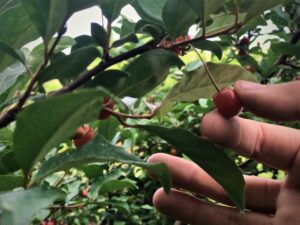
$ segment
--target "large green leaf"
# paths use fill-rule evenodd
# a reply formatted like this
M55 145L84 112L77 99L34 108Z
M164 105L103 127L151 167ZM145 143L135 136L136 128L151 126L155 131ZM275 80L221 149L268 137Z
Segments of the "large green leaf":
M164 100L161 106L160 111L160 116L163 116L165 112L167 112L174 102L193 102L201 98L212 98L216 90L214 86L209 78L204 66L203 66L198 69L189 73L180 80L170 91ZM208 63L207 65L216 82L220 88L231 86L238 80L246 80L255 82L256 80L252 74L243 68L237 65L221 64Z
M16 50L10 46L5 43L1 41L0 42L0 53L5 54L7 54L14 58L14 59L19 61L23 64L26 65L25 59L21 52L17 50Z
M17 161L26 174L31 170L35 163L41 160L50 150L69 138L75 133L76 128L85 123L97 118L98 113L102 106L102 100L103 96L108 94L98 90L82 90L77 92L64 95L45 100L31 105L18 115L16 128L14 136L14 142L16 157Z
M215 12L219 9L221 8L225 1L226 0L185 0L199 16L201 18L206 18L211 14Z
M54 34L60 29L64 22L66 18L67 14L68 0L42 0L44 1L36 0L21 0L23 5L29 16L46 43L48 43Z
M286 2L286 0L255 0L255 1L250 8L249 7L248 13L244 21L244 23L246 23L257 16L270 9L274 7L279 4Z
M147 17L153 18L153 19L158 21L162 21L162 14L163 8L167 1L168 0L138 0L136 1L139 6L139 8L142 12L143 13L147 15Z
M117 118L112 116L111 117L105 120L99 121L98 132L109 141L112 141L118 130L118 128L120 124Z
M167 77L169 70L171 66L177 66L179 67L183 66L183 62L179 59L177 55L169 51L161 49L153 50L143 54L130 64L126 70L130 76L126 79L124 87L119 96L125 96L140 97L150 91L162 82Z
M84 47L74 51L69 55L58 59L52 62L50 66L43 71L39 77L39 82L42 83L54 79L58 79L63 83L70 80L70 79L75 78L81 73L86 70L86 69L96 58L100 56L99 52L96 48L92 46L87 46L89 47Z
M166 141L172 145L176 149L180 151L186 155L195 162L203 169L222 186L235 206L242 210L244 209L245 205L245 198L244 179L240 170L230 158L218 147L204 139L199 138L188 131L180 128L169 129L167 128L156 126L140 126L140 128L144 129L159 136Z
M35 188L23 191L5 193L0 196L0 208L2 212L1 219L2 225L26 225L31 224L31 220L33 219L34 214L39 212L40 210L45 209L53 204L54 201L63 199L65 194L61 191L54 189L49 189L43 186L41 187L35 187Z
M86 87L95 87L100 86L104 87L108 90L116 95L120 95L118 94L123 90L125 81L125 79L129 77L129 74L123 71L115 70L107 70L97 74L94 79L86 83Z
M99 4L98 0L68 0L68 16L70 16L74 13L79 11L82 10L86 9Z
M0 192L4 192L13 190L14 188L21 187L24 183L24 178L23 176L11 175L0 175Z
M167 0L167 1L163 9L163 13L162 15L166 30L170 37L175 40L178 37L187 34L189 29L192 25L196 23L197 15L191 7L183 0Z
M42 179L51 174L58 171L64 171L69 169L75 167L79 166L83 164L99 162L118 162L135 165L141 167L150 171L160 180L166 192L169 192L171 187L171 182L168 169L165 164L149 164L144 162L139 158L123 150L123 148L117 147L111 144L101 136L98 135L92 140L88 143L79 149L69 151L56 156L43 163L37 174L32 180L35 181Z
M28 16L24 10L22 4L16 4L15 6L10 8L6 10L0 14L0 40L15 49L19 48L38 37L38 34L34 26L31 22ZM0 72L6 67L14 62L14 59L10 56L6 54L0 54Z
M16 6L19 2L19 0L0 0L0 14L4 12L12 7Z
M120 16L120 13L123 7L132 2L134 1L132 0L101 0L100 2L100 6L103 13L108 20L108 21L112 22Z
M297 46L286 42L282 42L280 43L276 43L271 46L272 51L279 55L283 55L294 56L298 59L300 59L300 46Z
M15 97L16 92L21 89L25 86L28 79L29 78L25 74L26 69L25 68L21 63L17 62L16 63L8 67L2 72L0 72L0 108L8 103L11 99Z

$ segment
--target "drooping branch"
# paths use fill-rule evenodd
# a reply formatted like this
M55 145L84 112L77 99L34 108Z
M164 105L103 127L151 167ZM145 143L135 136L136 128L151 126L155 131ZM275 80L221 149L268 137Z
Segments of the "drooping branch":
M50 94L49 97L57 96L63 94L71 92L80 87L101 72L114 65L142 54L151 50L162 48L167 49L173 49L177 47L187 46L191 44L200 40L216 37L225 34L231 34L236 32L242 27L242 23L237 19L236 19L235 23L231 26L222 30L213 33L209 33L204 36L197 37L192 39L179 42L174 42L167 46L163 46L151 41L145 44L127 52L113 58L109 58L101 63L93 69L85 73L79 78L68 85L57 91ZM6 126L15 120L17 114L21 111L24 104L27 100L34 86L41 71L47 66L48 60L45 60L45 63L40 66L35 75L32 79L29 85L24 94L19 101L16 107L14 107L7 111L0 119L0 129ZM60 31L58 37L49 52L50 56L52 54L63 33ZM235 18L239 18L238 14Z

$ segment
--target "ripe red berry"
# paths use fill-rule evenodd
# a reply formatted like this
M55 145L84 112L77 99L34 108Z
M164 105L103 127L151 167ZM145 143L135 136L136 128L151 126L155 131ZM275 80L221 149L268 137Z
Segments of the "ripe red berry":
M103 107L104 107L108 108L112 110L114 107L114 103L110 98L106 96L105 98L104 96L103 103ZM102 109L99 113L99 117L98 115L99 120L104 120L108 119L111 115L111 113L104 109Z
M244 45L245 46L250 44L250 39L247 37L245 37L241 39L240 44L240 45Z
M88 142L95 137L96 134L95 133L93 129L88 125L86 125L79 127L76 131L76 133L73 138L73 141L76 147L78 148L82 146Z
M218 92L214 95L213 100L217 109L220 114L227 118L230 118L235 116L238 115L242 108L238 97L234 91L234 90L229 88L225 88Z
M174 156L177 156L177 150L175 149L171 149L169 153Z
M247 51L244 49L240 49L238 53L239 56L246 56L247 55Z
M48 225L56 225L57 223L55 219L51 219L47 224Z
M82 197L87 198L88 197L88 193L89 189L88 188L84 188L86 189L82 190L81 195Z
M48 223L48 221L43 221L39 224L42 225L47 225Z

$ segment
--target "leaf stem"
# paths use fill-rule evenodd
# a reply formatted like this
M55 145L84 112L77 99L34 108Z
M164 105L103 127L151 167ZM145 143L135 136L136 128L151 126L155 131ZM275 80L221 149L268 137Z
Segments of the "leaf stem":
M213 77L206 63L199 52L197 50L194 46L191 45L193 49L199 58L202 62L205 69L209 78L214 86L219 93L221 90L217 84L217 83Z

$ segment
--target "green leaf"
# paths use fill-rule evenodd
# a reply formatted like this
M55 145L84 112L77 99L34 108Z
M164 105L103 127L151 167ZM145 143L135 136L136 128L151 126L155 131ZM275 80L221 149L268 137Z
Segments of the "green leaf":
M274 7L279 4L285 3L287 1L285 0L255 0L255 1L250 8L249 7L248 13L244 21L244 23L246 23L250 21L252 19L259 15L264 13L266 11Z
M16 161L15 157L15 153L14 151L10 151L6 153L1 156L1 164L3 165L7 172L12 173L16 172L16 171L20 170L20 166L19 165Z
M129 4L134 1L132 0L101 0L100 2L100 6L103 13L109 22L112 22L120 16L120 13L123 7L124 7L128 4Z
M218 147L204 139L199 138L188 131L180 128L176 128L170 129L162 127L156 126L140 126L140 128L144 129L159 136L191 159L195 162L203 169L222 186L235 206L242 210L245 208L245 198L244 179L240 170L230 158Z
M300 59L300 46L297 46L286 42L282 42L280 43L276 43L271 46L272 51L279 55L283 55L294 56L298 59Z
M142 13L147 15L147 17L149 17L153 19L158 21L162 21L162 14L163 8L167 1L168 0L138 0L136 1L139 6L139 9L143 11Z
M96 75L94 79L88 82L87 81L86 87L90 87L88 88L100 86L104 87L108 90L116 95L119 95L120 91L122 91L124 87L125 80L128 76L129 78L129 74L123 71L115 70L106 70Z
M0 108L3 108L3 106L10 102L11 99L15 97L17 91L22 89L26 84L28 77L24 74L26 70L25 71L25 67L20 63L18 62L8 67L1 73L0 74Z
M157 43L163 39L165 35L165 31L164 31L163 27L155 23L150 22L146 20L139 20L136 24L135 28L135 32L137 33L148 34L152 36L155 41Z
M126 43L138 43L139 41L136 35L135 34L131 34L127 36L122 38L123 39L120 39L116 41L112 44L112 47L116 47L114 48L122 46Z
M116 134L118 130L119 124L119 123L118 119L112 116L107 119L102 121L99 121L98 132L105 138L109 141L113 141L112 140Z
M10 46L5 43L1 41L0 42L0 53L3 52L1 53L7 54L14 58L14 59L20 61L23 65L27 66L26 65L25 59L21 52L17 51Z
M66 19L68 2L67 0L42 0L44 1L36 0L21 0L24 7L32 21L43 38L46 44L50 41L52 37L61 27Z
M35 177L33 178L33 182L40 180L53 173L59 171L65 171L71 168L79 166L83 164L101 162L118 162L122 163L135 165L141 167L150 171L159 179L167 193L170 191L171 185L171 181L168 169L165 164L149 164L144 162L139 158L123 150L123 148L117 147L111 144L101 136L96 136L95 138L79 149L66 152L56 156L43 163Z
M39 36L34 26L31 22L23 7L21 3L17 3L14 7L9 8L0 14L0 40L15 49L19 49L24 45L34 40ZM10 56L6 54L0 54L0 72L6 67L14 62L14 59Z
M65 194L61 191L54 189L49 189L43 186L37 187L27 190L23 191L5 193L0 196L0 208L2 212L1 224L6 225L24 225L31 224L31 221L35 213L39 212L40 210L45 209L53 204L54 201L63 199Z
M215 12L219 9L221 8L225 1L226 0L212 0L214 1L208 0L185 0L199 16L201 18L205 17L206 18L211 14Z
M153 50L143 54L130 64L126 70L130 75L125 82L124 88L120 94L122 96L140 97L144 95L160 84L167 77L170 67L175 66L179 67L183 66L183 62L178 58L178 56L171 52L166 50L159 49L157 50Z
M26 73L26 70L24 66L20 63L16 63L6 68L4 71L0 73L0 96L9 89L17 82L18 78Z
M222 55L223 53L222 48L218 43L206 40L199 40L201 41L194 42L193 45L194 46L199 49L204 50L210 51L214 53L218 58L220 60L222 59Z
M12 143L13 133L11 129L9 128L3 128L1 129L0 130L0 143Z
M4 192L13 190L15 188L23 186L24 182L24 178L23 176L11 175L0 175L0 192Z
M0 0L0 14L4 12L12 7L14 7L20 2L17 0Z
M135 24L137 23L132 22L125 18L123 18L122 23L120 34L120 38L122 38L127 37L127 36L135 33Z
M161 106L160 111L160 116L164 115L172 105L175 102L193 102L201 98L212 98L216 90L209 78L205 69L203 66L198 69L189 73L180 80L170 91L164 100ZM216 82L220 88L231 86L238 80L246 80L256 82L256 80L252 74L243 68L237 65L221 64L208 63L207 65L214 78Z
M104 48L106 47L108 43L108 39L107 34L104 28L98 24L96 23L92 23L91 26L91 33L93 38L97 44Z
M75 133L76 128L85 123L96 119L102 106L102 97L109 95L100 90L82 90L77 92L56 97L36 103L28 107L17 116L17 123L14 135L14 142L16 157L17 161L27 175L30 172L35 163L39 162L50 150L69 138Z
M95 6L99 4L99 2L94 0L68 0L68 14L69 18L73 13L92 7Z
M102 195L108 193L109 193L127 188L131 188L134 187L136 188L135 182L131 181L133 180L126 179L118 180L119 176L117 176L114 174L109 174L109 175L97 178L93 183L89 191L91 197L94 201L97 198L99 194Z
M197 15L192 9L186 2L187 1L179 0L167 0L167 1L163 9L163 13L162 15L165 26L167 32L170 36L174 40L180 36L183 36L187 34L189 29L192 25L196 23Z
M72 78L76 78L79 74L86 70L86 69L96 58L100 56L99 52L96 48L92 46L87 46L89 47L84 47L74 51L69 55L52 62L52 64L43 71L39 77L39 82L42 83L54 79L58 79L63 83L64 83L72 79Z

